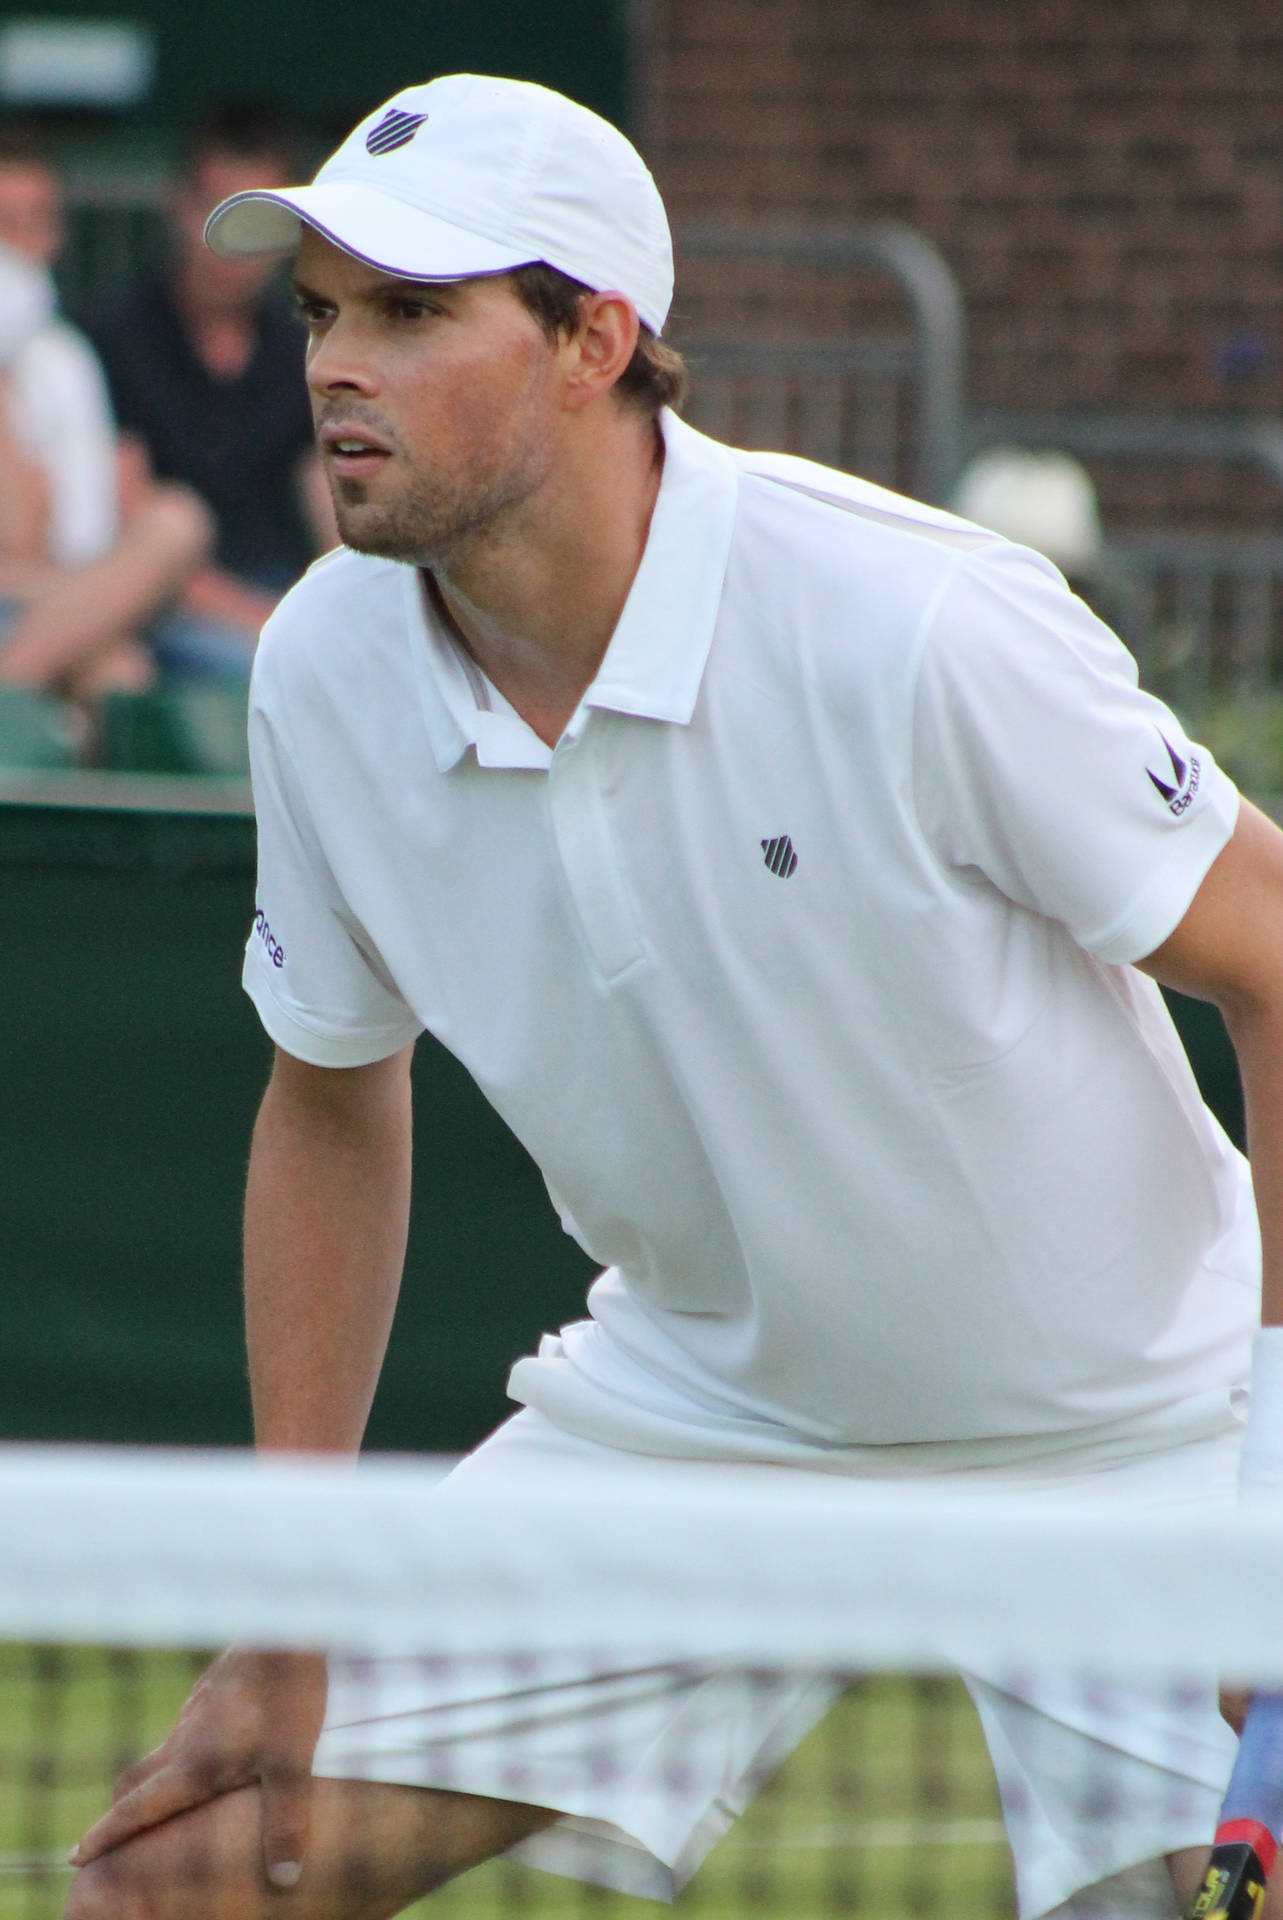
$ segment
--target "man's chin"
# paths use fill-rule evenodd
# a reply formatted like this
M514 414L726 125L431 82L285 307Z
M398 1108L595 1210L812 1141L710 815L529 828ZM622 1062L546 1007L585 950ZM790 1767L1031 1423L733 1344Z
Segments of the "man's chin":
M407 539L404 533L380 523L376 519L340 513L337 517L338 531L343 542L348 548L365 555L405 562L418 562L419 548Z

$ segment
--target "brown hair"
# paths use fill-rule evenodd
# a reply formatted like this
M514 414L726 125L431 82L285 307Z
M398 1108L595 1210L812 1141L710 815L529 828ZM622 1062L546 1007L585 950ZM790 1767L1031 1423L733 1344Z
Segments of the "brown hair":
M688 390L688 372L680 354L657 337L654 332L643 324L632 358L614 388L622 400L653 416L665 407L681 408ZM540 261L517 268L510 274L517 296L551 341L572 332L578 323L581 300L591 290L579 281Z

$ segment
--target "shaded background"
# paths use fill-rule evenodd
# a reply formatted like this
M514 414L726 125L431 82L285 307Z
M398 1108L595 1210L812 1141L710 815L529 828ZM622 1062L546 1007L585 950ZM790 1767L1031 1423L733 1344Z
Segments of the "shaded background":
M504 73L556 87L618 122L628 114L630 17L624 0L560 0L557 5L508 0L361 0L358 6L334 0L212 0L202 8L179 6L172 0L130 0L122 7L95 0L44 0L5 13L54 21L125 20L151 28L157 54L154 87L146 100L119 120L80 125L82 144L97 155L174 154L192 117L221 99L260 94L285 99L322 145L345 132L387 95L452 70ZM62 131L77 131L68 116Z

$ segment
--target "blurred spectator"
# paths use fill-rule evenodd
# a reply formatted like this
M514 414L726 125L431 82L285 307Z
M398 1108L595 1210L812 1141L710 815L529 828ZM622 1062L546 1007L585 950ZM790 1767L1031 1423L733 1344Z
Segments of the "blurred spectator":
M169 673L238 678L246 673L260 626L280 596L318 552L336 543L329 496L314 449L303 367L303 334L268 260L228 261L216 257L202 242L205 217L223 197L251 186L285 184L295 173L290 131L274 109L246 102L218 108L197 128L170 209L171 253L163 272L103 297L84 321L106 369L118 425L140 462L158 477L186 482L206 502L217 526L214 561L189 583L178 610L156 632L158 662Z
M0 242L34 270L29 279L44 288L45 310L42 321L8 354L11 426L44 472L48 488L50 558L71 566L96 557L109 547L117 530L115 436L101 370L85 338L53 313L53 291L47 275L62 243L61 195L58 180L35 138L20 126L0 129ZM13 273L5 281L10 311L18 297Z
M50 268L62 238L60 186L35 137L20 127L0 127L0 683L50 687L86 696L106 685L145 685L153 669L135 631L173 596L204 556L210 533L207 516L194 496L177 488L136 487L123 514L118 494L115 435L101 369L86 339L57 315Z

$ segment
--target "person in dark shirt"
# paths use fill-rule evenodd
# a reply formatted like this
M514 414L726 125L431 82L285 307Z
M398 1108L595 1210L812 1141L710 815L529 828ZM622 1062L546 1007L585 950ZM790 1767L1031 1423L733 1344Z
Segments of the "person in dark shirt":
M222 261L202 244L205 217L220 200L246 186L289 179L293 163L289 130L274 110L250 104L230 104L216 110L197 127L171 207L172 251L163 271L145 281L115 289L83 316L84 327L102 359L126 452L141 474L185 482L213 513L217 534L212 563L194 576L177 606L156 624L151 637L159 666L166 674L237 679L247 675L259 629L278 599L318 552L335 543L328 493L317 463L303 369L303 333L277 284L272 260Z

